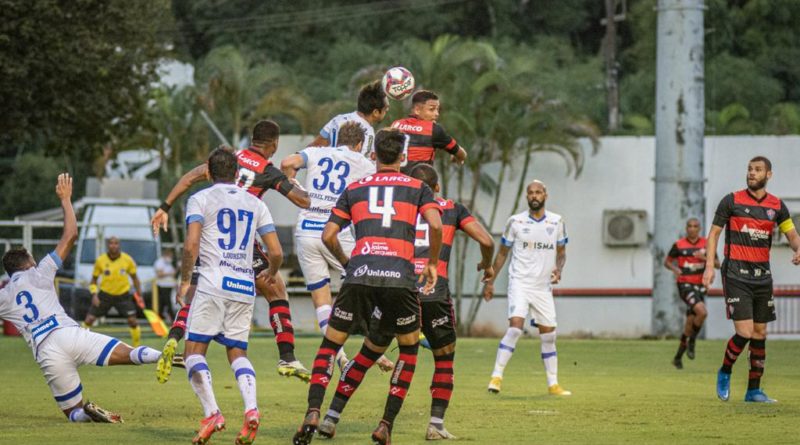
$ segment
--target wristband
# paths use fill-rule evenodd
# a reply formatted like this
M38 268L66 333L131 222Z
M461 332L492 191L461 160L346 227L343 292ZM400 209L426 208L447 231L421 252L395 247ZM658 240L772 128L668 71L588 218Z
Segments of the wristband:
M93 295L98 293L98 289L97 285L93 284L92 283L89 287L89 290L92 295L93 293Z
M170 211L171 207L172 206L165 201L162 201L162 202L158 208L166 213L167 213Z

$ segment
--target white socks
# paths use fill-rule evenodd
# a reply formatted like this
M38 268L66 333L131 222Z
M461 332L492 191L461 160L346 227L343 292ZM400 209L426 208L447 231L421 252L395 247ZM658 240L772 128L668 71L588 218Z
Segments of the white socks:
M213 391L211 374L204 356L198 354L194 354L185 358L185 364L191 386L200 401L203 408L205 418L210 416L219 410Z
M133 363L137 365L154 363L157 362L161 355L161 351L156 350L152 348L145 346L140 346L135 348L131 351L129 355L130 359Z
M240 357L231 362L231 368L234 372L244 403L245 412L257 408L256 391L256 383L255 372L251 363L247 357Z
M547 385L549 387L558 383L557 375L558 369L558 364L556 348L556 331L543 334L540 334L541 346L541 356L544 364L547 380Z
M91 418L87 415L82 407L75 409L71 411L68 417L70 422L91 422Z
M522 330L518 328L509 327L506 332L505 336L502 338L498 347L495 366L491 377L503 377L503 372L515 349L516 344L519 338L522 334Z

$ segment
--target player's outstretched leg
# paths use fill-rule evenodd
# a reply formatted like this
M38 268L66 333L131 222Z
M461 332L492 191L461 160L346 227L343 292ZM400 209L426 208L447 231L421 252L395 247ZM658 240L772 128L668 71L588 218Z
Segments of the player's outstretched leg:
M308 383L312 373L295 357L295 341L290 308L285 285L282 278L278 274L275 286L268 286L265 279L256 280L256 284L260 294L265 296L269 305L269 315L270 323L274 333L280 357L277 369L279 375L290 377L296 377Z
M179 311L173 323L168 335L168 339L162 351L162 356L158 361L156 370L157 381L164 384L169 379L176 355L178 344L185 334L187 320L191 304L185 304ZM183 363L182 356L179 362Z
M515 327L509 327L499 344L494 368L488 388L488 391L492 393L500 393L503 375L504 370L514 351L517 342L522 334L522 329Z
M91 401L87 401L83 408L84 413L94 422L103 423L124 423L120 415L106 410L98 406Z

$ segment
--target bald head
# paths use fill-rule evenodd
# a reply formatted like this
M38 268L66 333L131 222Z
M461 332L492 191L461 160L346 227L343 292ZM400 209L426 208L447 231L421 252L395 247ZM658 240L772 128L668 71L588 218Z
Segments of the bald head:
M120 242L119 238L115 236L112 236L106 239L107 245L107 250L108 254L114 257L120 253Z
M546 186L541 180L535 180L528 184L527 189L526 197L530 210L535 213L544 210L545 204L547 197L547 191Z
M687 238L692 240L696 239L700 236L701 228L701 224L699 218L691 217L686 222L686 228Z

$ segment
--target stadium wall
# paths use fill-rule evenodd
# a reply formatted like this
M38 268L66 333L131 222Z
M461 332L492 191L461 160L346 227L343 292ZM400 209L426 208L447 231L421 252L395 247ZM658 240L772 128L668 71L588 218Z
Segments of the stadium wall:
M570 176L567 165L559 155L547 152L534 154L526 180L539 179L548 185L548 209L565 216L569 239L566 266L557 301L560 333L568 335L588 335L604 337L638 337L650 333L651 297L653 261L649 244L633 247L607 247L602 240L602 218L604 209L638 209L647 211L647 224L652 234L654 212L655 141L654 137L602 137L599 151L592 156L588 141L581 141L587 156L584 169L578 179ZM772 159L774 175L767 189L785 201L793 215L800 214L800 190L796 176L800 169L800 136L715 136L705 138L706 214L704 232L708 229L718 202L725 194L744 187L747 161L755 155L764 155ZM775 245L771 253L775 285L783 288L800 285L800 270L790 264L791 249L784 245ZM526 209L526 201L513 202L519 175L517 169L504 185L505 192L498 207L498 219L490 230L499 237L508 216ZM724 305L720 296L709 296L709 317L705 331L706 338L726 338L732 333L731 324L724 319ZM477 322L489 330L503 332L506 325L506 299L500 298L482 306ZM788 301L797 299L786 295L779 297L778 321L787 334L800 334L800 304ZM295 225L297 211L289 202L275 194L267 194L267 201L278 225ZM311 303L298 299L292 308L299 330L313 329L315 325ZM303 148L310 137L282 136L276 160ZM466 255L468 264L464 289L469 294L474 289L476 278L472 265L478 262L478 251L473 245ZM475 206L485 215L490 213L493 196L480 193ZM507 285L506 267L497 282L497 291L502 294ZM483 174L497 175L499 164L485 165ZM468 300L462 309L470 307Z

